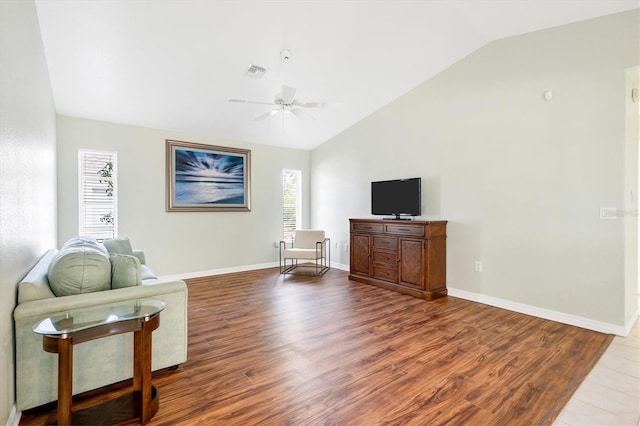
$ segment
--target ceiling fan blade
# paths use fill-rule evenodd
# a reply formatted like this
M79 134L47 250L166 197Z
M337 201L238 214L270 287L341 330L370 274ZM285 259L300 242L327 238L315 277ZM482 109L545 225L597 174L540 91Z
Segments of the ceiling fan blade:
M289 86L283 85L282 88L282 99L283 103L288 104L292 103L295 97L296 92L295 88Z
M276 114L281 110L277 109L274 109L258 116L259 117L254 118L253 121L261 121L266 119Z
M255 101L244 99L229 99L228 101L232 103L238 103L251 104L270 105L275 105L275 103L271 102Z
M301 109L295 108L297 109L291 109L291 113L295 116L300 119L310 118L315 121L315 117L307 112Z
M341 107L342 105L341 103L329 102L303 102L298 105L305 108L332 108Z

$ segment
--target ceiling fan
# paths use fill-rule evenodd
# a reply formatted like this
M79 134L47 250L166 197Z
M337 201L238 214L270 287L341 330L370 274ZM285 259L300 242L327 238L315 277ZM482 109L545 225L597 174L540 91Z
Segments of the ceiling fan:
M229 102L236 103L267 105L275 107L269 111L255 118L254 121L263 120L280 112L283 116L288 113L298 116L305 115L311 117L304 109L309 108L326 108L338 105L327 102L301 102L295 98L296 92L296 88L283 84L281 91L274 96L273 102L251 100L245 99L229 99ZM288 49L281 52L281 57L285 65L292 55Z
M256 101L245 99L229 99L229 102L238 103L269 105L275 107L266 113L255 118L256 121L262 120L279 113L291 113L297 116L304 114L303 108L326 108L332 105L327 102L301 102L295 99L296 89L289 86L283 85L281 93L275 95L274 102Z

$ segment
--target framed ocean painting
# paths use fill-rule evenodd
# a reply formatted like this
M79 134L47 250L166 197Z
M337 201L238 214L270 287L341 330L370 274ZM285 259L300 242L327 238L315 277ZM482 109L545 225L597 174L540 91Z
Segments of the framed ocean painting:
M201 144L172 140L166 140L166 147L167 211L250 211L250 150Z

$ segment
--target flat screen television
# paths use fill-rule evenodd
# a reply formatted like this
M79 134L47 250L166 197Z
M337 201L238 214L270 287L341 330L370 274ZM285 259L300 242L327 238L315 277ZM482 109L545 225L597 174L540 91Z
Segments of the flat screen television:
M421 216L421 178L410 178L408 179L402 179L371 182L371 211L372 215L392 215L397 219L402 219L402 216Z

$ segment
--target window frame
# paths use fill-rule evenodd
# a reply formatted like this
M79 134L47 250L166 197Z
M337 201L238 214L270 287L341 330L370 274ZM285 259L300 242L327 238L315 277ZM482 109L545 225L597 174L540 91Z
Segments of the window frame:
M118 238L118 212L118 170L117 151L83 149L78 149L78 235L94 236L99 242L109 238ZM112 227L109 231L108 225L101 227L96 226L95 216L100 213L87 213L87 206L95 208L96 212L100 206L111 206ZM110 203L102 201L87 202L85 195L87 194L86 187L87 183L93 187L92 191L98 192L105 191L104 186L105 182L111 182L111 194L112 199ZM102 157L107 157L104 168L89 171L88 173L85 167L87 156ZM100 174L105 168L110 161L111 163L111 176L105 176ZM89 217L94 216L93 225ZM102 218L108 215L104 215L98 219L102 223ZM93 161L99 161L97 158ZM97 200L98 196L93 199Z
M283 168L282 173L282 232L283 240L287 241L293 239L294 231L301 228L302 224L302 171L298 169ZM289 181L293 180L294 188L290 188L295 192L295 203L290 203L286 202L288 181ZM293 213L295 216L295 224L292 229L291 225L293 221L286 218L288 209L293 208Z

